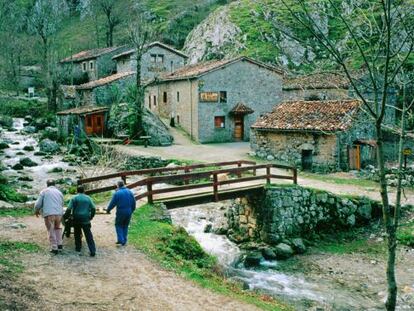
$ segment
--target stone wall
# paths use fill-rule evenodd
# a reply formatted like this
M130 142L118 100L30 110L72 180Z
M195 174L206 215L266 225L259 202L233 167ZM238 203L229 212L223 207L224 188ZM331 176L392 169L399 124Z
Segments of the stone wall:
M335 88L337 89L283 89L283 93L284 101L312 100L330 100L349 99L348 89Z
M381 214L381 209L379 203L363 197L353 198L337 196L332 193L294 186L271 187L256 195L251 195L241 199L235 200L227 213L230 234L234 240L243 240L254 238L269 244L276 244L286 239L294 237L301 237L306 238L311 233L335 229L342 229L364 224Z

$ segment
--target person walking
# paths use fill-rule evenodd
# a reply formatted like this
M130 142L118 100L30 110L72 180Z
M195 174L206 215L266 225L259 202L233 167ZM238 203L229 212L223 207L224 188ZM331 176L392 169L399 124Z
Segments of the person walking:
M124 246L127 242L128 228L132 214L136 207L136 203L135 198L131 190L125 187L123 180L117 182L117 189L110 202L106 210L109 215L112 209L116 207L116 211L115 226L117 236L117 240L116 244Z
M82 230L85 237L89 250L91 257L94 257L96 253L96 248L92 232L91 231L91 221L95 215L96 208L92 200L89 196L85 194L85 190L83 186L77 186L77 195L73 197L70 201L64 217L67 218L71 215L73 216L73 222L75 245L75 250L80 253L82 246Z
M44 219L45 224L48 234L50 245L51 250L49 251L53 254L58 254L58 250L63 250L62 241L62 234L61 221L63 213L63 209L64 201L63 194L55 186L55 180L47 180L47 188L41 191L38 199L35 204L35 214L37 218L41 214Z

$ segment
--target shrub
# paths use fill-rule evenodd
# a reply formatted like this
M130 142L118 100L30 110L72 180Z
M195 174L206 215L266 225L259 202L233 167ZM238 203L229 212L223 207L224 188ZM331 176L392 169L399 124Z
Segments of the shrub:
M49 114L46 103L43 103L36 100L30 100L6 99L0 99L0 114L6 115L10 117L19 117L23 118L27 115L30 115L35 118L39 117L43 117Z
M1 115L1 111L0 113L0 126L4 127L5 128L11 128L13 125L13 121L12 117L11 117L7 115ZM0 100L0 105L1 105L1 101ZM1 110L1 106L0 107Z
M400 226L397 233L397 240L402 244L412 247L414 247L414 221L413 221L406 224Z

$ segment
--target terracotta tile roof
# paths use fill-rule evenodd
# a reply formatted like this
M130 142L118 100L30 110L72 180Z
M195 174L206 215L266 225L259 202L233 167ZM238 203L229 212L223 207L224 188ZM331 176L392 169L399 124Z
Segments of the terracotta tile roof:
M85 106L81 106L83 107L79 107L66 110L57 112L57 115L82 115L94 113L104 112L109 110L109 108L107 107L86 106Z
M235 63L241 61L246 61L268 69L276 72L279 74L283 74L283 71L277 68L263 63L244 56L231 59L219 60L208 61L186 66L179 69L171 73L161 75L158 81L167 81L180 80L198 77L209 72L216 70L230 64Z
M168 50L185 58L188 58L188 55L184 54L182 51L178 50L171 46L158 41L156 41L147 45L146 48L148 49L154 46L160 46ZM115 59L120 57L129 55L134 53L136 49L134 48L128 50L116 55L111 58L114 59Z
M231 114L249 114L254 113L254 110L253 110L249 107L242 103L239 103L235 105L230 111Z
M107 48L99 48L88 50L82 51L73 55L60 60L61 63L74 62L79 62L85 60L91 59L105 54L110 53L119 49L123 47L109 47Z
M76 86L77 91L78 90L91 89L108 84L121 79L135 74L135 72L133 71L130 71L126 72L122 72L112 75L96 80L83 84Z
M326 72L324 73L317 73L295 77L285 78L283 84L283 89L286 90L317 89L349 89L349 81L345 76L338 73L330 72Z
M271 112L259 118L252 126L252 128L277 131L312 131L333 132L346 130L352 123L352 119L360 109L362 103L358 100L330 100L328 101L294 101L284 102L274 107Z

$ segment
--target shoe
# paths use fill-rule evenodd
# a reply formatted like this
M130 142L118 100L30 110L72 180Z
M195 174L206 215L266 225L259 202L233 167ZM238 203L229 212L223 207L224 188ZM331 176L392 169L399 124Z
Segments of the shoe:
M90 253L90 257L95 257L96 254L94 253Z
M114 244L119 245L123 244L122 243L118 241Z
M50 253L54 255L57 255L58 254L58 250L50 250Z
M58 250L63 250L63 245L58 245Z

